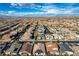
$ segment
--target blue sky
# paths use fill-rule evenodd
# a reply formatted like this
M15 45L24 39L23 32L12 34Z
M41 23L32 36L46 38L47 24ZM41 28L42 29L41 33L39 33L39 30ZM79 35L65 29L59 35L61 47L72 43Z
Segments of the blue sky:
M79 16L79 3L0 3L0 16Z

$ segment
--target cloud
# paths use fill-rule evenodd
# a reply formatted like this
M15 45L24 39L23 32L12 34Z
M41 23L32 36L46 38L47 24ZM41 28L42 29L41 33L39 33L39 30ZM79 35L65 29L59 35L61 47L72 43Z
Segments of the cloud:
M5 11L0 11L0 15L11 16L40 16L38 15L45 16L46 15L51 16L55 16L60 14L65 15L75 15L73 14L78 15L79 15L79 13L75 13L73 12L79 8L74 9L74 8L70 10L63 9L65 10L54 9L50 9L43 12L21 12L11 11L3 12Z
M11 3L10 5L11 7L20 8L40 8L42 6L37 6L36 4L32 3Z
M7 11L0 11L0 15L9 16L22 16L33 15L44 14L44 12L22 12L10 11L5 12Z
M71 9L68 9L69 7L67 8L60 8L55 5L50 3L51 4L48 3L43 5L39 5L32 3L11 3L11 7L20 8L29 8L38 9L42 11L43 12L36 12L32 13L34 12L29 12L29 14L38 14L36 13L42 14L40 13L48 14L46 13L50 14L48 13L53 14L69 14L74 12L71 12L75 9L72 10L73 7L71 7L75 4L71 4L70 6Z
M65 8L60 8L57 6L53 4L48 4L40 5L32 3L12 3L11 2L10 7L21 8L31 8L41 10L41 13L40 11L36 12L31 12L33 11L27 12L21 12L23 11L19 12L18 10L18 12L10 10L11 11L0 11L1 16L2 15L15 16L22 16L35 15L37 16L42 15L50 15L48 16L55 15L60 15L58 14L67 15L79 15L79 11L78 13L79 7L73 7L74 4L70 4L72 5L65 7L67 8L63 7Z
M54 6L55 7L43 9L42 10L46 12L44 13L56 14L79 14L79 13L78 10L79 12L79 7L75 7L74 9L74 7L70 8L58 8Z

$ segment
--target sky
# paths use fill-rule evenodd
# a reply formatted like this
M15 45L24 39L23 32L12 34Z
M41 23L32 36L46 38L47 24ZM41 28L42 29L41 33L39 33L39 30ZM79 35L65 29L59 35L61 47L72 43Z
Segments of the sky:
M79 16L79 3L0 3L0 16Z

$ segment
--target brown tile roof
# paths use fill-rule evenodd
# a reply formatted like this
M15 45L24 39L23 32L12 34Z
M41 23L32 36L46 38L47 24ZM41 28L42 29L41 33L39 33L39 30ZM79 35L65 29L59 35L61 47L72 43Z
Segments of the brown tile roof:
M10 35L8 34L5 35L4 34L1 40L5 42L11 41Z
M20 51L20 52L25 51L29 52L30 54L32 50L32 45L28 44L29 43L24 43Z
M48 42L44 43L46 44L47 53L49 50L50 52L54 50L58 50L58 46L57 43Z

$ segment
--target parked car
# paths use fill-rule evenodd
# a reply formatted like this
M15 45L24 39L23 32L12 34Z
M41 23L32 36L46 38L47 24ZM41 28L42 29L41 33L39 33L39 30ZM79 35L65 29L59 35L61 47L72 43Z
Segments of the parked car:
M47 40L53 40L53 35L47 34L45 34L46 41Z
M39 36L38 34L36 40L45 40L45 36L43 34L39 34Z

